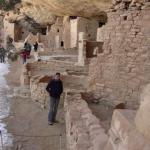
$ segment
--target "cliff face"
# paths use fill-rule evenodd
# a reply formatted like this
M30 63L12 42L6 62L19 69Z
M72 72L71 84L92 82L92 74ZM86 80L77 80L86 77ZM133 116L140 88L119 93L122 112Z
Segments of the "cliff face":
M102 11L107 10L110 5L111 1L109 0L31 0L33 1L27 0L23 0L21 1L25 4L27 4L31 6L35 8L33 9L43 10L51 12L54 14L59 15L74 15L72 16L80 15L86 17L97 16L101 15Z
M108 9L110 7L111 1L109 0L31 0L22 0L22 3L23 7L21 8L21 12L35 19L38 23L43 22L41 23L47 22L51 23L54 22L55 18L55 16L63 16L67 15L72 16L79 16L91 18L90 17L102 18L104 15L104 11Z
M122 1L120 0L21 0L21 3L12 11L17 11L12 15L8 17L12 18L9 20L18 20L24 16L28 16L33 19L38 23L43 24L51 24L55 23L57 16L78 16L88 18L96 18L100 20L105 20L106 17L105 12L110 8L112 4L114 5L119 3ZM127 6L131 1L134 3L139 2L141 2L145 0L125 0ZM19 4L20 0L12 0L14 1ZM125 7L121 5L120 7Z

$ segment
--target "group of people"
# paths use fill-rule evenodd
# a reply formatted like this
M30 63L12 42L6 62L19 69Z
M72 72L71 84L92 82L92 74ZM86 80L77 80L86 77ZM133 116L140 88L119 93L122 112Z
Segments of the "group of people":
M50 98L49 103L50 101L49 105L48 122L49 125L54 125L52 124L57 123L56 117L59 103L61 94L62 94L63 90L63 84L60 78L60 73L57 73L53 76L55 77L51 80L49 82L46 88L46 90L49 94ZM23 60L23 64L26 63L27 58L31 57L30 56L30 52L31 54L32 47L30 43L26 42L24 45L24 49L21 51L21 55ZM38 52L37 54L38 50L38 42L35 42L33 46L34 50L34 55L35 59L38 59Z
M61 78L61 77L60 73L57 73L53 76L55 77L51 80L49 82L46 88L46 91L49 93L50 99L49 107L48 122L49 125L54 125L52 124L57 123L56 117L59 103L61 94L62 94L63 90L63 83L60 78ZM32 45L30 43L26 42L25 43L23 49L20 53L21 59L22 57L23 64L26 63L28 57L29 58L30 58L30 54L32 49ZM5 49L1 44L0 47L0 63L5 63L5 58L7 54L8 51L6 50ZM38 59L38 49L39 45L38 42L35 42L33 46L34 51L35 59Z
M24 50L21 50L20 56L21 56L23 64L25 64L28 58L30 58L31 50L32 50L32 46L28 41L26 42L25 43L23 49ZM38 52L38 47L39 45L37 41L33 44L34 53L36 53L33 55L37 55L35 56L36 58L34 59L39 59L36 57L38 57L37 50Z
M48 122L49 125L54 125L52 124L57 123L56 117L59 103L61 94L62 94L63 90L63 84L60 78L60 73L57 73L53 76L55 77L51 80L49 82L46 88L46 91L49 93L50 99L49 107ZM30 52L31 54L32 47L30 43L26 42L24 45L24 49L21 52L21 56L23 60L23 64L26 63L27 58L31 57L30 56ZM33 46L34 50L34 56L37 53L38 49L38 42L35 42Z

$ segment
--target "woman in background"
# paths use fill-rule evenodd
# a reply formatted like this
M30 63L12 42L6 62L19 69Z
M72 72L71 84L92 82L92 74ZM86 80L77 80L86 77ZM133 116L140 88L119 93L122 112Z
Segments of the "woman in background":
M38 51L38 46L39 46L37 41L36 41L33 46L34 46L34 57L37 62L39 60Z

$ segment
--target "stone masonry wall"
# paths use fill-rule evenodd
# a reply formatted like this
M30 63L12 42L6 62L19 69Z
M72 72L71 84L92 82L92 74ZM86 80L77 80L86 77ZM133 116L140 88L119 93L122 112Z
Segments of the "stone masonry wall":
M139 102L140 94L142 86L150 82L150 15L150 11L149 2L144 4L146 7L143 6L140 10L136 9L132 10L119 10L115 12L108 12L108 20L107 24L98 29L98 33L97 38L98 41L105 42L103 47L104 51L101 55L100 53L97 58L95 58L91 61L89 75L89 85L99 94L99 98L107 100L113 102L126 102L128 107L134 107L138 106Z
M86 67L75 66L75 64L76 63L67 61L55 60L51 60L49 61L43 61L39 62L27 63L27 65L26 65L28 69L28 71L30 71L31 76L35 75L39 75L42 74L40 75L47 74L52 74L57 72L64 73L68 70L78 71L81 72L87 72L88 68Z
M74 62L65 61L57 60L52 60L48 61L44 61L28 63L23 67L21 75L20 80L21 85L30 85L30 79L34 76L52 75L53 75L57 72L60 72L62 74L73 73L83 75L87 74L88 70L88 66L84 67L80 66L76 66Z
M50 79L50 77L46 76L35 76L31 78L30 82L30 86L31 96L32 100L38 103L42 108L46 108L48 105L48 101L49 97L48 99L48 94L46 90L46 88L47 84ZM43 81L40 80L42 79Z
M45 90L48 83L53 77L53 76L44 75L42 76L35 76L31 77L30 82L30 86L31 96L32 100L36 102L43 108L47 108L48 101L49 97L47 91ZM86 88L86 84L84 83L87 83L87 77L83 76L69 75L61 75L61 79L63 82L63 91L65 92L69 90L70 91L84 91Z
M66 122L67 142L67 148L70 150L103 150L107 142L108 138L104 131L105 130L101 127L99 119L98 119L94 116L89 108L87 102L82 99L80 94L69 93L66 97L65 104L65 110L66 114L65 119L66 117Z

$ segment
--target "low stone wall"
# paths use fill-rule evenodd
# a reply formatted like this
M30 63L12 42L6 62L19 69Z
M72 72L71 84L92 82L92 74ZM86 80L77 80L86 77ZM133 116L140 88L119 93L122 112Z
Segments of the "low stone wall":
M48 104L49 95L48 94L46 90L46 87L48 83L52 78L52 76L33 76L30 81L30 85L31 95L32 100L36 102L43 108L47 108ZM76 90L74 91L78 91L82 92L85 91L86 87L86 83L85 85L87 78L83 76L80 76L82 77L71 75L61 75L61 79L63 82L64 88L64 92L68 91L68 90L72 91Z
M27 63L24 67L22 71L21 79L21 83L22 85L26 84L24 85L29 85L31 77L36 76L51 75L56 74L54 73L58 72L65 74L68 74L66 73L71 71L76 72L83 74L86 74L88 69L88 67L86 67L74 66L76 65L72 62L63 61L57 60L52 60L50 61L45 61L37 62Z
M31 78L30 83L31 96L32 100L38 103L39 103L39 104L42 108L46 108L47 105L48 107L48 94L46 90L46 86L49 79L50 80L51 77L47 76L42 76L44 77L39 76L35 76L37 77Z
M63 61L57 60L51 60L49 61L44 61L32 63L28 63L27 66L28 66L27 68L31 71L31 75L34 74L34 71L39 70L39 71L42 70L47 70L47 73L54 72L66 72L68 70L75 70L83 72L85 70L84 67L82 67L74 66L76 65L72 62Z
M67 146L69 150L103 150L107 142L108 138L103 128L101 127L100 122L92 113L90 109L88 108L88 104L81 98L81 94L78 94L68 93L68 96L66 93L65 102L66 125L67 139Z

